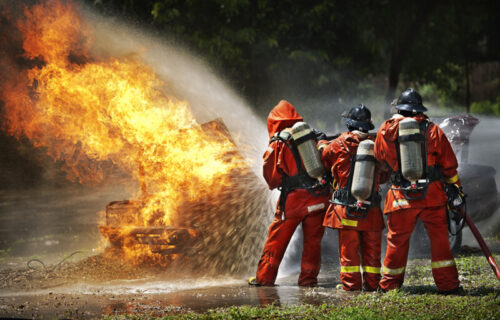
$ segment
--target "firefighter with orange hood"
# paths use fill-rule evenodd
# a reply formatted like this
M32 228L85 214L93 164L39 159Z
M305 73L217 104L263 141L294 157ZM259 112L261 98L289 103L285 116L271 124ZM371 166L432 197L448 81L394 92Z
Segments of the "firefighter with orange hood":
M380 176L376 161L373 154L374 138L367 133L374 128L371 119L371 111L365 106L360 104L343 115L348 131L343 133L324 148L322 155L324 165L331 170L334 180L334 190L331 204L327 211L323 224L326 227L338 229L340 264L341 264L340 275L342 285L338 285L338 289L349 291L360 290L373 291L378 288L380 277L380 265L382 230L385 228L382 212L380 208L380 197L378 193Z
M395 107L398 113L383 123L377 134L375 145L375 157L381 162L385 163L392 172L390 188L385 199L384 212L387 216L388 229L387 240L387 249L383 265L383 277L379 284L382 291L400 288L403 283L409 248L410 237L418 219L422 221L429 237L431 246L431 259L432 273L439 292L444 293L458 293L463 290L460 286L456 265L450 249L448 237L446 204L447 200L443 182L461 192L460 183L457 171L457 160L450 144L442 130L428 119L424 112L428 110L423 106L420 94L412 89L407 89L400 94Z
M270 140L269 146L264 155L263 175L270 189L277 189L281 191L280 197L277 204L274 219L269 228L268 235L257 269L256 276L249 279L249 285L274 285L280 264L290 240L298 225L302 223L303 239L303 246L301 264L301 270L298 282L299 286L316 286L321 262L321 242L324 231L322 223L329 199L330 193L328 184L319 177L326 172L321 162L319 153L316 147L317 133L309 128L295 109L289 102L282 100L273 109L268 116L267 124ZM305 159L304 148L309 146L311 155L317 155L317 161L311 158ZM310 167L313 162L320 165L312 169L317 169L314 175Z

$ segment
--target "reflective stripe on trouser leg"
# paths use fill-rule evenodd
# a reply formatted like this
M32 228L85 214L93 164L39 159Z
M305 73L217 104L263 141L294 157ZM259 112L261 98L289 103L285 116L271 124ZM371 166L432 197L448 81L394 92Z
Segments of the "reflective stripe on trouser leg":
M341 266L340 272L343 273L350 273L359 272L361 271L360 266Z
M384 290L388 290L400 288L404 281L405 268L407 261L411 234L416 223L416 217L420 210L418 209L406 209L388 214L388 218L387 222L389 230L387 236L387 247L383 269L383 277L380 281L380 287Z
M381 269L380 267L363 266L362 269L364 273L369 273L376 274L380 275Z
M456 266L455 260L453 259L451 260L447 260L437 261L431 262L431 265L432 269L436 269L441 268L452 266Z
M341 268L340 277L344 290L362 290L362 282L360 265L361 261L359 252L360 240L359 232L355 230L345 229L338 229L339 233L339 251Z
M361 241L361 257L363 268L363 286L366 291L373 291L377 289L381 276L380 272L381 270L381 249L382 231L360 231Z
M301 263L301 272L299 276L298 283L301 286L315 286L317 283L317 276L320 270L321 262L321 241L324 233L323 220L325 211L306 216L302 221L303 241L303 245Z
M404 274L405 272L405 267L398 268L394 269L389 268L385 266L383 266L383 272L384 276L387 275L397 275Z
M443 291L447 291L452 290L458 287L460 283L458 279L458 274L454 259L449 245L448 230L447 226L446 211L445 207L427 208L421 213L419 217L423 222L430 240L431 248L431 262L433 276L438 290Z
M362 284L361 286L362 280L361 267L359 266L341 266L340 271L340 277L343 287L344 290L361 290L362 288Z
M283 221L279 218L275 218L269 228L268 237L265 242L263 252L258 265L256 274L257 282L262 285L273 285L275 281L282 258L289 242L298 224L300 223L300 219L287 219Z

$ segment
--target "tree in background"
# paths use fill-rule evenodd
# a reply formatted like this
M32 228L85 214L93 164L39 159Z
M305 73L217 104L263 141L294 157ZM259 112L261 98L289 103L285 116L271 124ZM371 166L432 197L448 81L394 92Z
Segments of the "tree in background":
M475 1L459 0L455 1L444 1L438 2L414 45L415 56L408 60L403 72L408 81L434 84L446 102L450 104L464 104L469 113L472 100L471 75L475 70L479 70L483 65L495 61L500 61L500 38L497 31L500 11L500 3L496 1L483 0ZM495 92L488 98L495 100ZM499 84L496 91L496 95L498 95Z
M240 0L165 0L127 1L109 0L87 1L102 11L124 14L151 26L161 34L167 35L205 57L253 104L263 108L285 95L290 98L297 95L362 98L373 94L373 86L368 79L386 79L386 102L392 100L403 83L409 85L429 84L436 88L438 94L451 104L465 104L468 112L472 101L470 76L476 67L487 62L500 61L499 38L496 25L500 14L500 3L495 0L468 1L464 0L418 1L384 0L335 1L325 0L304 1Z
M309 95L327 95L333 92L338 96L348 95L355 92L359 82L366 74L371 73L380 66L378 48L373 45L373 35L369 32L365 32L360 13L365 9L362 4L351 4L321 0L307 2L262 0L256 1L234 1L228 0L194 1L165 0L161 1L125 1L103 0L97 6L107 10L111 8L136 17L162 33L166 34L207 58L210 63L217 68L255 105L264 105L268 109L268 101L275 101L283 96L283 90L287 95L305 91ZM150 17L146 17L141 13L150 10ZM372 43L365 45L368 40Z

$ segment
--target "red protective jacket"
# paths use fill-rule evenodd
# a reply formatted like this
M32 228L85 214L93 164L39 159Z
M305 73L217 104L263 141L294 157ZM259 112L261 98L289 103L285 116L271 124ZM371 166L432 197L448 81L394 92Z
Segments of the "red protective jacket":
M281 141L273 141L264 154L263 175L270 189L274 189L278 187L282 184L282 175L294 176L298 173L297 164L290 149ZM306 189L297 189L289 193L286 199L285 205L286 217L300 217L326 209L329 199L329 195L325 195L314 197ZM289 102L282 100L270 113L267 120L267 125L270 139L276 133L292 127L295 123L304 120ZM275 212L282 213L282 208L279 207L279 201Z
M351 160L356 154L359 143L363 140L360 136L352 132L344 132L337 138L330 143L322 152L322 159L326 168L331 169L333 177L338 184L337 188L342 188L347 185L351 168ZM365 231L378 231L384 229L384 223L382 213L379 206L371 208L365 219L359 219L348 217L344 206L336 204L331 204L326 214L323 225L326 227L342 229L344 228ZM376 183L375 193L379 188L379 183ZM380 175L377 173L376 177L380 183ZM368 136L367 139L374 139Z
M426 135L427 151L427 166L438 166L443 174L446 183L460 183L457 172L458 164L455 155L449 142L443 131L436 125L430 121ZM398 190L389 190L385 200L384 213L394 212L401 209L435 207L444 206L447 200L441 181L434 181L429 184L426 197L422 199L409 201L405 199L403 193ZM379 162L385 162L395 173L398 169L398 166L396 142L398 138L398 134L399 122L405 118L399 115L395 115L394 117L384 122L378 131L375 143L375 156ZM419 122L428 121L427 115L419 115L413 118Z
M256 277L257 283L264 285L274 285L279 266L289 242L298 225L302 224L303 238L303 246L301 264L301 271L298 282L302 286L313 286L317 284L317 277L321 264L321 241L324 231L322 223L329 198L328 194L315 196L304 189L298 189L290 192L286 198L284 208L280 208L280 201L278 201L275 217L269 228L268 236L264 245L263 252L257 268ZM271 190L278 187L282 184L282 175L295 176L298 172L297 163L289 147L281 140L272 141L264 155L263 175ZM270 138L276 133L288 129L295 123L302 120L292 105L283 100L270 112L267 123Z

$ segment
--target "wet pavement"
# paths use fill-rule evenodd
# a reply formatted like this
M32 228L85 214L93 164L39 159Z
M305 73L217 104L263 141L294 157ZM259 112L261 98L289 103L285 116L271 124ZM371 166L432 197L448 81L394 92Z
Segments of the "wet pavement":
M286 305L307 303L318 304L336 299L333 289L338 282L338 270L321 272L319 288L299 288L297 284L298 274L278 278L278 287L249 287L245 277L181 277L164 270L136 268L103 258L93 249L101 245L101 238L97 228L101 218L96 212L104 208L109 199L121 199L122 191L114 188L90 191L79 188L70 189L40 190L20 193L11 191L0 191L0 294L0 317L33 318L95 318L107 314L151 313L163 316L180 310L202 312L212 308L247 305L256 306L269 304ZM32 259L39 260L28 263ZM81 253L72 256L77 251Z
M313 288L303 288L296 285L297 274L278 279L279 286L271 287L258 287L248 286L243 279L222 278L182 279L171 281L146 280L116 281L93 285L83 283L69 286L61 286L34 291L10 291L6 289L0 291L0 317L43 318L92 318L99 317L104 314L110 315L139 313L143 314L166 315L180 311L202 312L219 307L240 306L244 305L259 306L272 304L279 305L314 304L331 303L343 298L336 295L334 287L339 282L332 277L320 277L319 287Z

